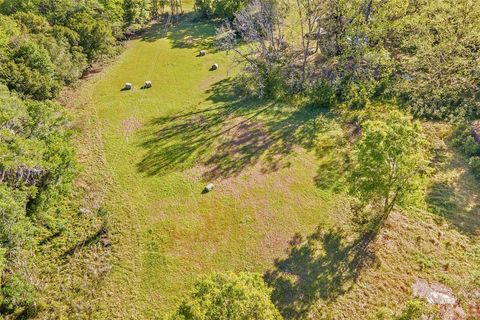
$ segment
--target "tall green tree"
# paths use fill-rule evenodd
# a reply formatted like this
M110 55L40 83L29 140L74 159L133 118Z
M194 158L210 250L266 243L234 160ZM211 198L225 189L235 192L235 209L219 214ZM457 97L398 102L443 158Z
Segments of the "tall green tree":
M384 119L370 120L363 123L362 138L355 144L354 155L354 167L349 177L350 187L350 192L365 204L379 209L382 221L387 219L396 204L409 199L422 186L423 176L427 169L426 146L426 141L419 123L412 120L398 111L392 111Z

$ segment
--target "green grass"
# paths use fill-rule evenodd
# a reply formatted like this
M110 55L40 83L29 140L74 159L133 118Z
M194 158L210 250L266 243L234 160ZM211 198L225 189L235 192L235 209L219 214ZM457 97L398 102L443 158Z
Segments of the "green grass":
M213 51L210 44L215 28L210 23L190 21L187 17L180 25L166 31L160 26L155 26L142 38L132 41L116 63L84 84L76 94L74 104L80 131L77 141L85 175L97 202L104 203L109 212L109 229L113 244L112 269L102 283L102 294L94 293L99 309L93 318L140 319L160 318L175 307L198 277L211 271L242 270L266 272L268 281L274 288L274 300L282 311L291 318L330 317L345 319L361 319L382 305L397 309L411 296L410 286L417 277L449 283L459 293L469 282L476 249L472 230L465 230L453 220L456 216L454 206L465 205L455 197L452 204L443 198L443 190L428 201L437 207L446 204L453 216L448 219L418 210L409 214L395 213L373 248L367 252L359 251L355 245L362 238L351 227L347 198L319 188L329 182L328 165L343 137L343 126L330 114L322 110L249 100L239 100L232 90L231 81L239 69L225 53ZM202 188L211 180L216 184L213 192L202 195ZM153 89L139 89L146 79L153 82ZM126 81L134 84L133 91L120 91ZM205 57L195 57L203 47L209 51ZM220 65L219 71L208 71L213 62ZM443 261L455 261L446 272ZM476 211L468 217L478 223L479 218ZM194 42L185 41L190 36Z
M115 260L111 273L106 280L105 311L119 318L133 317L152 318L171 310L198 276L216 270L248 270L264 272L283 251L295 232L312 232L317 224L329 224L333 201L314 186L315 156L301 149L295 150L295 145L313 146L311 131L328 122L321 113L313 110L291 110L284 107L236 100L230 89L229 79L238 72L228 56L210 51L205 57L195 57L199 49L205 47L215 27L201 22L184 22L164 34L160 26L154 27L144 38L132 41L118 62L81 90L90 96L85 111L97 120L103 139L100 146L89 145L82 148L103 148L107 170L111 172L112 189L107 206L110 212ZM215 190L209 194L202 194L203 188L208 181L215 182ZM152 80L153 88L145 91L139 88L145 80ZM120 91L125 81L135 84L133 91ZM213 62L221 65L218 71L208 71ZM193 36L194 45L185 44L183 38Z

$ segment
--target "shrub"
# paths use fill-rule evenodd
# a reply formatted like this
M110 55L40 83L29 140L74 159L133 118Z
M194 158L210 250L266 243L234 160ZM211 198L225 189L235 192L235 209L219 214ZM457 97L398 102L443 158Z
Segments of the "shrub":
M307 93L309 100L309 105L320 108L330 108L335 106L336 102L336 97L335 92L331 85L325 80L319 80L313 85Z
M213 0L196 0L195 3L195 9L203 14L207 17L212 17L213 15L214 10L213 9Z
M263 90L265 98L275 99L280 97L284 95L286 91L285 85L284 78L282 74L282 68L274 66L269 70L265 69L261 69L262 73L261 75L263 84Z
M469 164L474 174L479 178L480 178L480 158L479 156L475 156L470 159Z
M476 156L480 155L480 144L477 142L475 140L473 136L469 135L465 140L463 143L463 150L466 156L470 157Z
M271 291L266 285L260 274L242 272L237 274L229 272L227 273L215 273L202 279L196 283L188 299L181 304L178 309L171 317L171 319L198 320L218 319L241 320L239 319L276 320L281 320L281 315L270 300Z
M414 320L429 319L433 319L437 313L435 309L422 300L417 299L408 301L405 308L399 316L394 319L400 320Z
M466 123L461 123L457 128L455 132L454 137L452 141L454 146L460 149L460 151L470 158L469 161L469 165L474 175L480 178L480 143L477 142L471 134L470 129L470 125Z
M17 273L6 277L2 286L2 298L1 307L4 313L12 313L16 312L18 308L22 309L24 315L34 316L35 312L35 289L31 283Z
M222 18L226 18L231 20L234 18L234 14L238 11L245 5L246 1L244 0L216 0L218 1L214 1L214 15L217 17Z
M382 308L378 309L376 313L368 319L383 320L412 320L433 319L437 319L438 314L438 310L434 307L429 305L424 301L419 299L415 299L407 301L407 302L404 308L401 313L397 314L392 310L388 308Z
M355 83L346 79L345 79L339 87L339 95L341 100L349 105L353 109L359 109L364 108L367 104L372 94L372 88L368 87L365 83Z

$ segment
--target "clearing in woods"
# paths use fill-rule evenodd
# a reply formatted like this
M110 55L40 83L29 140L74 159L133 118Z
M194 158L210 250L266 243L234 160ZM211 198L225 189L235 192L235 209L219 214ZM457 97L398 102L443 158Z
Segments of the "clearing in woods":
M272 266L272 261L282 253L295 232L310 233L320 223L327 223L332 201L314 186L315 157L295 146L312 143L309 132L324 124L317 119L321 114L312 110L294 112L254 102L243 102L235 99L229 84L236 71L229 56L210 47L216 26L201 22L190 22L187 17L180 25L165 31L163 26L155 26L141 38L131 41L126 50L115 64L80 87L79 99L86 123L84 130L92 139L82 139L84 144L79 147L84 155L97 150L104 163L97 166L99 170L108 170L112 186L107 203L111 216L111 231L115 255L113 269L106 281L106 296L101 299L106 313L118 318L138 317L150 319L171 310L198 276L216 270L248 270L262 272ZM213 193L201 194L208 181L216 185ZM152 80L153 87L144 91L140 88L146 80ZM120 91L127 81L135 87L130 91ZM219 71L209 71L214 62L219 64ZM201 49L208 49L205 57L196 56ZM94 163L83 163L84 167L93 170Z
M102 285L104 294L97 299L103 313L98 318L149 319L160 317L174 308L198 277L213 271L253 271L265 273L274 290L273 298L284 315L293 318L303 318L316 307L316 316L329 309L332 317L360 319L380 305L398 308L411 294L411 286L417 277L451 283L457 291L471 269L471 244L468 232L447 223L440 223L430 214L423 213L422 223L414 224L416 216L395 214L378 241L377 264L362 276L356 268L362 256L355 248L355 236L328 228L347 224L347 200L319 188L325 175L320 166L343 134L341 126L324 110L304 108L241 99L232 91L231 80L238 71L231 58L223 52L215 52L211 45L215 25L190 19L187 15L180 24L167 30L158 25L136 40L130 41L126 50L113 65L84 83L79 89L74 103L82 131L77 139L80 157L86 174L97 177L91 190L107 190L103 200L110 213L110 232L114 252L112 269ZM431 198L435 206L441 208L443 181L437 182ZM478 230L478 207L468 213L470 231ZM201 194L208 182L216 184L212 193ZM445 273L444 260L455 260L448 266L455 274ZM146 80L152 80L153 88L144 90L140 88ZM120 91L126 82L133 83L133 91ZM219 70L209 71L214 62L219 64ZM204 57L197 56L201 49L208 50ZM360 286L351 285L361 277ZM438 245L444 238L448 245ZM476 185L471 193L479 194Z

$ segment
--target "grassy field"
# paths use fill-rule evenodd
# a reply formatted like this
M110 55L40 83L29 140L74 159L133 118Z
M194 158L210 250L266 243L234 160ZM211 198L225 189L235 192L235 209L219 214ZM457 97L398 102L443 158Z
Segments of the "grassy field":
M287 318L311 318L361 319L381 305L397 309L411 296L411 285L417 277L447 283L458 293L471 283L473 266L480 260L477 239L480 221L478 204L479 186L468 173L461 159L452 161L451 149L438 147L441 158L435 166L439 169L425 205L433 214L419 209L409 214L395 213L376 243L366 268L357 268L357 260L364 257L353 246L358 236L349 225L349 209L347 198L319 188L326 177L322 164L335 154L336 144L344 138L342 127L327 111L238 98L230 84L238 69L224 52L216 52L209 46L216 27L204 22L193 21L186 17L179 25L168 29L158 24L140 38L129 42L126 50L112 66L93 76L78 89L73 103L80 131L77 141L85 176L96 176L88 182L109 211L109 227L113 250L112 269L102 285L102 295L96 297L99 308L92 318L139 319L160 318L175 307L198 276L213 271L260 271L274 288L274 300ZM203 195L202 190L208 181L216 184L213 192ZM126 81L134 84L133 91L120 91ZM153 88L146 90L140 89L145 80L152 80ZM198 51L205 48L209 51L205 57L197 57ZM219 63L219 71L208 70L213 63ZM445 187L453 195L445 201ZM446 259L454 261L452 265L445 266Z
M303 150L294 150L293 138L307 145L307 131L321 124L314 111L289 112L274 105L236 101L229 89L229 78L235 74L235 68L224 53L209 53L204 57L196 57L198 51L208 45L208 37L214 33L214 26L201 23L185 22L165 34L161 26L157 26L142 38L131 42L119 61L106 72L98 76L82 90L89 98L88 109L101 129L105 157L114 185L108 207L111 213L114 246L117 260L107 281L107 309L117 317L140 316L151 318L171 309L198 275L215 270L252 270L261 272L270 266L274 258L281 254L295 232L311 232L317 224L331 222L332 198L323 194L314 186L315 158ZM210 194L201 194L205 184L211 181L215 183L215 191ZM140 87L147 78L153 82L153 89L141 91ZM126 81L134 83L133 91L120 91ZM218 71L208 71L213 62L221 65ZM283 122L268 122L275 117ZM193 37L192 45L185 37Z

